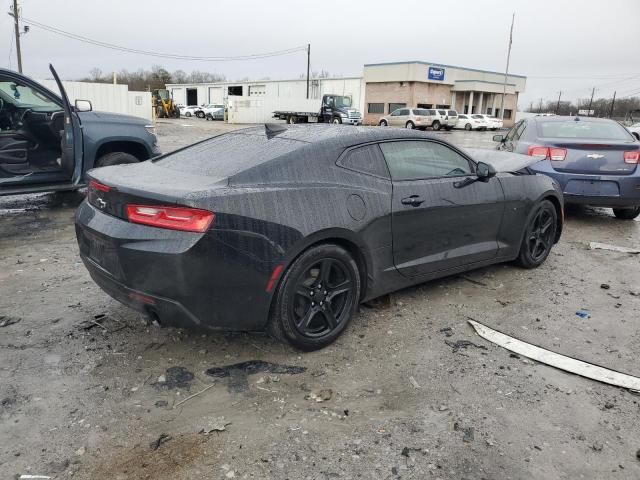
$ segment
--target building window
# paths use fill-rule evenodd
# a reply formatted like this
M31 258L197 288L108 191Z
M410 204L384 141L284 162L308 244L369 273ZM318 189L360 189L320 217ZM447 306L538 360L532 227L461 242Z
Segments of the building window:
M492 108L490 107L488 107L486 111L487 116L488 115L491 115L492 113Z
M499 116L500 114L500 109L498 108L496 108L494 114L494 116L500 118Z
M243 87L241 86L229 86L228 89L228 95L235 96L242 96L243 94Z
M136 95L135 98L135 104L138 105L142 105L143 103L143 97L140 95Z
M504 109L504 118L507 119L511 119L512 115L512 110L510 109Z
M397 109L406 107L406 103L389 103L388 106L388 112L391 113Z
M417 108L430 109L433 107L433 104L424 104L418 103L417 106Z
M383 114L384 112L384 103L368 103L368 113L373 114Z

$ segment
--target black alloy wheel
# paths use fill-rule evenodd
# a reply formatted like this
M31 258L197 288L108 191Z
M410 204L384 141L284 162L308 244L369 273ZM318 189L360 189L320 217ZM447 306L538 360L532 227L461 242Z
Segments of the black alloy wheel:
M346 250L332 243L311 248L298 257L284 275L276 294L268 329L270 333L278 339L285 340L298 349L310 351L322 348L335 340L347 326L358 304L360 293L360 279L357 264Z
M557 213L553 204L548 200L544 200L535 208L526 228L518 259L518 263L525 268L535 268L541 265L546 259L550 252L555 240L557 228Z

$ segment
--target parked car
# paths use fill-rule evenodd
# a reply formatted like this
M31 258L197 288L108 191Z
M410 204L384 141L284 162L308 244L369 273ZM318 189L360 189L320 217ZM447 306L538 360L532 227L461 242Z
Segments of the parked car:
M210 120L224 120L224 116L225 106L221 104L212 104L203 108L202 110L205 116L205 119Z
M487 122L480 115L458 114L457 121L455 128L459 129L472 130L486 130L487 126Z
M503 128L503 120L499 119L496 117L492 115L484 114L477 114L480 116L486 121L487 125L487 129L490 130L495 131L495 130Z
M202 108L196 105L194 106L186 106L180 107L180 112L181 116L189 117L194 116L196 111Z
M410 129L417 129L426 130L429 126L438 131L441 127L440 117L435 110L431 109L411 108L400 108L381 118L379 122L379 126L385 126L404 127Z
M60 96L27 77L14 71L0 69L0 195L17 194L36 192L77 190L85 185L85 174L90 168L126 163L136 163L160 154L155 133L155 127L145 119L121 114L92 111L92 103L86 100L76 100L72 106L54 68L49 66L60 92Z
M458 113L456 110L452 110L448 109L450 110L446 110L446 115L444 128L448 131L452 129L457 125L458 117Z
M275 124L229 132L141 164L92 170L87 199L78 208L75 221L81 257L95 282L118 301L149 314L161 324L206 327L219 330L267 331L301 349L313 350L330 344L347 326L358 304L397 289L489 264L514 260L528 269L542 265L562 230L562 195L553 179L526 171L530 157L485 150L482 159L499 159L500 175L493 166L436 137L402 129L338 128L328 125L295 125Z
M638 140L640 140L640 122L638 122L626 128L634 135L634 137Z
M550 176L560 183L566 202L612 208L616 217L622 219L635 219L640 213L640 172L637 167L640 160L640 142L628 130L614 120L583 117L548 116L531 118L518 121L507 134L494 136L494 140L499 142L498 149L528 155L540 160L530 167L533 171Z

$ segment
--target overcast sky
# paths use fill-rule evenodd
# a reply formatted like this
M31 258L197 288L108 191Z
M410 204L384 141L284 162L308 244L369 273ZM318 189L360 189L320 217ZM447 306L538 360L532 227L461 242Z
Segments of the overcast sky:
M555 100L560 89L566 99L587 98L595 85L597 96L640 94L640 60L638 56L640 0L482 0L435 1L417 0L389 1L324 0L320 2L296 0L246 0L231 2L204 0L167 1L163 0L20 0L24 17L79 35L135 49L193 56L232 56L277 51L311 43L311 68L345 76L361 75L364 63L416 60L504 72L511 12L516 13L510 72L528 76L526 91L520 98L521 109L542 98ZM51 61L64 79L76 79L85 75L95 66L105 71L146 68L158 63L169 70L202 70L226 74L229 79L269 77L273 79L296 78L306 70L306 53L298 52L285 56L251 61L217 62L171 60L120 52L80 42L33 27L22 39L24 72L36 78L48 78L47 64ZM4 14L0 16L0 64L16 70L12 17ZM12 0L0 0L8 8Z

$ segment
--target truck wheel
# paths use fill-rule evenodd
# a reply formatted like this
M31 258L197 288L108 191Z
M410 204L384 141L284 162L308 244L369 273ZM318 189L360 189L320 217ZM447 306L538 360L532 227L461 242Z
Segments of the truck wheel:
M471 124L467 123L465 126L465 130L470 131L472 128Z
M155 115L159 118L163 118L165 117L164 110L163 108L158 108L157 111L157 115Z
M409 121L408 121L405 126L408 129L413 129L415 128L415 124L413 122Z
M96 161L94 166L97 168L122 164L130 164L139 162L138 158L128 153L124 152L112 152L101 157Z
M173 117L177 119L181 118L180 117L180 110L176 107L174 110L174 112Z
M297 123L297 118L294 116L289 116L288 119L287 118L289 124L293 124Z
M432 127L434 131L439 131L441 129L441 125L439 121L437 121L437 120L433 122Z
M333 124L341 124L342 122L341 118L339 117L333 117L332 121L330 122Z
M382 120L379 122L379 126L384 127L388 126L388 124L386 120Z

